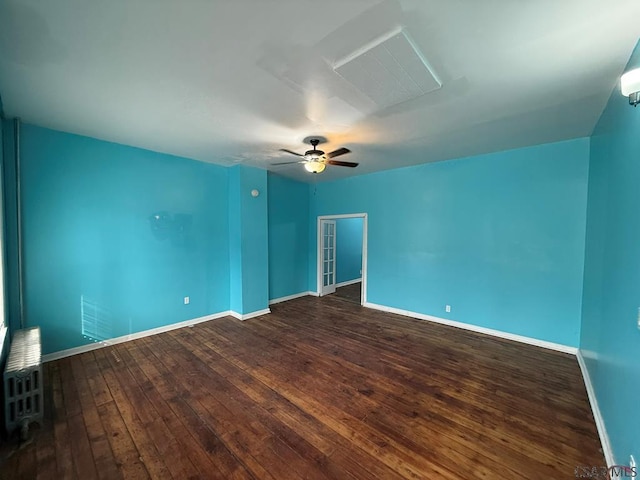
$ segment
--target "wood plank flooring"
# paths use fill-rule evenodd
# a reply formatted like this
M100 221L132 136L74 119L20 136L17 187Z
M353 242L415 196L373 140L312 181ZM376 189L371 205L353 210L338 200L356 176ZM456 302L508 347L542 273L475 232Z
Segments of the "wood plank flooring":
M332 295L341 299L355 303L359 305L361 304L361 281L353 284L337 288L335 293Z
M501 479L506 478L573 479L575 466L605 466L577 361L572 356L369 309L332 297L305 297L272 306L272 314L242 322L227 317L45 364L46 419L42 428L33 428L33 440L6 458L0 468L1 478L84 479L363 479Z

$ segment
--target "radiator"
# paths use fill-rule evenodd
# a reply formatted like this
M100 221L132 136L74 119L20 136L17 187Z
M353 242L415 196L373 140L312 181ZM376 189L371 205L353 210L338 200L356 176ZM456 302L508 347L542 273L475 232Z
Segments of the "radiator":
M5 413L5 421L8 434L11 435L17 427L21 427L21 438L26 439L30 422L37 422L42 424L43 410L43 387L42 383L40 327L34 327L16 331L13 337L4 373Z

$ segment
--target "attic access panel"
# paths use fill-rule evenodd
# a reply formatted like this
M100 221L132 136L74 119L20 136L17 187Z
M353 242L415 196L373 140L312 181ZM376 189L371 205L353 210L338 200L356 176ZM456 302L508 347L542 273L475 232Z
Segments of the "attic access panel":
M434 91L442 87L442 83L427 60L404 29L398 28L370 42L354 52L341 59L334 64L334 71L361 91L380 107L385 108L405 102Z

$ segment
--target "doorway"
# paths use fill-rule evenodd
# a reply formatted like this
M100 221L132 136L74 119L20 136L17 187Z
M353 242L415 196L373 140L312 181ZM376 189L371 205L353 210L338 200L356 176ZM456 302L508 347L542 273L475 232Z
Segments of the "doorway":
M351 214L319 216L317 226L317 295L321 296L335 293L338 287L338 296L363 305L366 301L367 265L367 213L362 213ZM349 282L339 282L338 277L339 266L336 262L339 255L337 251L337 240L341 232L335 223L342 219L361 219L362 224L361 247L362 256L361 267L361 279L355 279ZM359 300L357 295L359 292Z
M321 262L322 264L322 280L320 290L320 297L335 292L337 283L336 274L336 266L337 262L336 253L336 221L333 219L324 219L320 221L321 241L320 250L322 254Z

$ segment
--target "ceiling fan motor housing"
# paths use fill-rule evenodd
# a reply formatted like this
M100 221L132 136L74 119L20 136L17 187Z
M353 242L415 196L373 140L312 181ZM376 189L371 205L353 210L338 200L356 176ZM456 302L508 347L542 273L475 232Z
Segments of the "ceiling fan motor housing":
M313 160L321 158L324 154L324 152L316 148L319 143L319 139L312 139L311 138L310 143L312 145L313 149L305 152L305 156L309 159L313 159Z
M305 152L305 157L312 159L317 159L323 156L324 152L320 150L312 149L314 150L309 150Z

